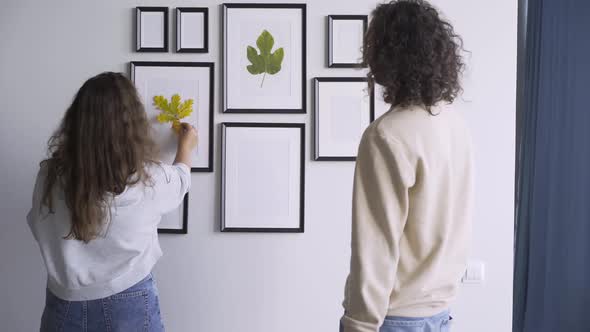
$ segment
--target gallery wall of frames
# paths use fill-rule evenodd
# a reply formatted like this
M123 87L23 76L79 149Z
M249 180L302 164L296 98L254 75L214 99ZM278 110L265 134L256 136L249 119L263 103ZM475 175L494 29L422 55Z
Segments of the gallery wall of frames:
M369 87L362 61L362 45L369 18L363 13L343 15L337 12L325 17L325 68L360 68L356 77L319 77L307 71L307 5L300 3L287 4L230 3L221 5L222 51L219 63L185 61L181 62L159 61L130 61L131 77L144 103L160 153L160 161L172 163L176 151L177 129L180 122L188 122L198 129L199 143L192 157L191 172L218 172L220 179L220 216L219 225L221 232L256 232L303 233L305 229L305 162L308 157L314 162L354 162L362 133L375 118L375 91ZM150 52L209 53L209 8L195 7L137 7L135 14L136 29L133 42L136 52ZM164 216L159 229L160 233L187 234L189 225L188 193L183 204L176 210ZM306 149L306 123L275 120L276 114L305 114L313 118L311 150ZM215 87L215 66L221 66L221 110L214 110ZM236 120L221 123L217 129L214 125L215 112L235 114ZM265 122L248 120L248 114L264 114ZM173 26L175 38L173 47L169 42L169 30ZM222 137L219 146L213 146L216 133ZM220 154L220 165L214 165L214 153ZM308 98L312 98L312 110L307 110ZM312 96L307 96L308 84L312 85Z

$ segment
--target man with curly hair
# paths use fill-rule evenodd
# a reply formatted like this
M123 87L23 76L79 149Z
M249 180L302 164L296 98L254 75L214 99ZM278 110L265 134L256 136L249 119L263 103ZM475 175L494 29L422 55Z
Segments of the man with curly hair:
M384 87L384 100L391 105L391 110L370 125L364 134L359 147L354 183L352 223L352 250L350 272L346 285L344 305L345 313L341 320L341 332L447 332L450 328L449 305L454 298L466 265L470 240L473 174L472 149L469 131L463 119L451 104L461 92L460 77L464 66L461 55L462 42L449 22L443 19L434 7L422 0L399 0L379 5L374 11L364 46L364 61L370 69L369 80Z

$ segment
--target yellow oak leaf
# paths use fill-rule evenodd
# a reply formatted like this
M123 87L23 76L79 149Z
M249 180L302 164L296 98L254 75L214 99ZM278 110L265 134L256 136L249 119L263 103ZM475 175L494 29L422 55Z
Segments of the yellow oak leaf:
M154 106L162 112L157 115L157 121L161 123L172 123L172 129L178 133L180 129L180 120L192 114L193 111L194 99L188 99L183 102L181 96L178 94L173 94L170 103L164 96L158 95L153 97Z

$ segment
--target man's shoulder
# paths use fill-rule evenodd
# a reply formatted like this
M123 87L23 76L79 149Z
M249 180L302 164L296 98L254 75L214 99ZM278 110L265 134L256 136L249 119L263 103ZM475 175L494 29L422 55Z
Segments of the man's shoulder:
M406 142L421 128L429 115L426 110L414 107L412 108L401 108L392 110L375 120L366 130L365 135L369 137L379 137L388 140L400 142Z

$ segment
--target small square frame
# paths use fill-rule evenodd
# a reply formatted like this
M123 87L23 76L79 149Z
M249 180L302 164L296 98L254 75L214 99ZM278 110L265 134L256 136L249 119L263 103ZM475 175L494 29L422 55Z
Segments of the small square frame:
M144 6L140 7L136 7L136 52L168 52L169 49L168 44L168 24L169 20L168 7L147 7ZM162 47L142 47L141 42L141 14L144 12L160 12L164 15L163 32L164 43Z
M209 49L209 9L206 7L176 7L176 53L208 53ZM182 29L182 18L181 20L182 13L203 13L204 18L203 25L203 48L192 48L182 47L181 43L182 37L181 33Z
M327 32L328 36L327 37L327 62L329 68L362 68L366 67L361 62L353 63L340 63L334 62L333 57L333 45L334 41L333 36L333 24L335 20L358 20L363 22L363 29L365 34L368 26L368 15L329 15L327 18L327 23L328 27ZM365 37L363 33L363 41Z

